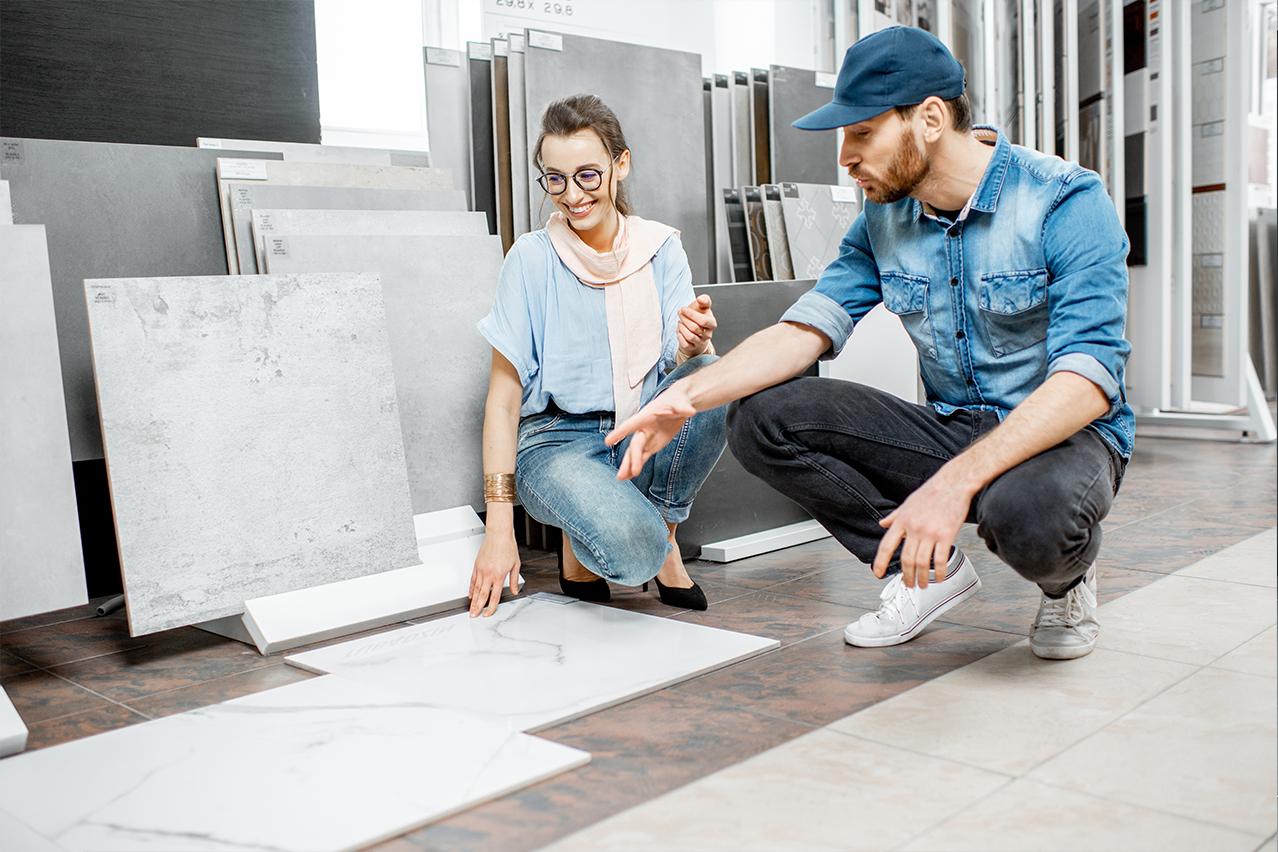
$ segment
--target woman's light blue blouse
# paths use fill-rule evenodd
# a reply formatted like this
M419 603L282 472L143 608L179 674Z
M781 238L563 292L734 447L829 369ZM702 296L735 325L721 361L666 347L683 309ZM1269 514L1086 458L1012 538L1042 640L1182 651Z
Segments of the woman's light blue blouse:
M480 332L517 370L523 387L521 417L544 411L552 398L560 409L571 414L615 410L604 289L582 284L559 258L543 229L519 237L504 260L492 311L477 324ZM653 257L653 275L659 294L663 322L661 358L644 379L642 399L645 403L654 395L660 376L676 365L678 310L694 301L689 264L678 235L672 235Z

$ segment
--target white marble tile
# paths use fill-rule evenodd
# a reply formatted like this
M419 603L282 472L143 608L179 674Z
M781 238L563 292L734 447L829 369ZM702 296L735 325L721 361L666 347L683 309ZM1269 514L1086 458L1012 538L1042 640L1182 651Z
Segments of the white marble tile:
M915 751L1014 775L1022 774L1107 725L1192 673L1196 667L1182 663L1117 653L1098 648L1085 658L1069 661L1042 661L1022 642L829 725L831 729ZM901 719L927 720L925 724L902 724Z
M509 730L540 730L755 655L779 645L772 640L576 601L565 603L523 597L500 605L494 617L472 619L465 613L288 657L287 662L312 671L329 672L391 690L415 700L496 723Z
M28 730L1 685L0 688L0 758L21 752L25 749L28 736Z
M1278 627L1272 627L1216 660L1210 667L1278 679Z
M503 259L499 236L365 236L290 236L283 250L268 255L268 271L289 273L378 271L387 310L388 330L414 514L422 514L465 505L483 510L481 436L492 349L475 325L491 308Z
M38 834L22 821L0 809L0 848L17 852L65 852L62 849Z
M414 565L417 555L381 289L375 274L89 280L86 284L99 399L131 632L138 635L242 612L243 600Z
M1125 852L1164 852L1168 850L1233 850L1251 852L1261 840L1259 836L1190 819L1180 815L1132 806L1114 800L1019 779L934 830L930 830L900 848L909 852L1032 852L1074 852L1078 850L1121 850Z
M544 852L595 852L601 850L881 850L896 848L923 829L962 811L1007 783L1006 776L825 731L816 731L701 779L545 847Z
M46 232L44 225L0 225L0 363L7 367L0 385L0 621L86 603L87 596L66 409L64 398Z
M1038 781L1264 836L1272 832L1278 817L1278 764L1274 761L1278 748L1278 698L1271 678L1204 668L1035 770L1027 777Z
M1278 528L1273 528L1223 550L1176 572L1179 576L1194 577L1275 588L1278 584Z
M538 738L513 733L336 677L322 677L0 761L0 807L63 850L296 850L300 852L360 849L433 820L586 763L589 754Z
M1278 602L1272 590L1257 586L1174 574L1136 590L1104 606L1100 613L1101 632L1099 642L1108 649L1206 666L1278 622Z

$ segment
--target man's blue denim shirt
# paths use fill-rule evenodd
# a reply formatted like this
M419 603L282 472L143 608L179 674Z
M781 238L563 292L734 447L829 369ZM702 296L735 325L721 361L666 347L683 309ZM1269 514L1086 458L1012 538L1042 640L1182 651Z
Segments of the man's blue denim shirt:
M910 197L886 206L868 202L842 241L838 258L824 271L815 287L786 312L781 320L812 326L834 342L822 359L837 357L857 323L879 302L898 315L918 350L928 404L945 415L960 407L998 412L1000 420L1051 375L1062 370L1078 374L1097 384L1110 400L1110 410L1087 427L1095 430L1124 458L1131 457L1135 419L1123 392L1124 367L1131 348L1124 336L1128 287L1126 236L1099 176L1080 166L1009 143L1004 134L982 126L977 134L997 137L990 162L967 207L954 223L925 215L922 203Z

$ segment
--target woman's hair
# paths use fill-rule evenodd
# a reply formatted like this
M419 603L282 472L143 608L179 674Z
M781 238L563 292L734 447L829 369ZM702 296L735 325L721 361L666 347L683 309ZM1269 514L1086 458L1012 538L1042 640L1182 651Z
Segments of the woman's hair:
M554 101L546 109L541 118L541 129L533 151L533 164L544 173L544 164L541 157L543 142L547 136L569 136L586 129L592 130L602 142L614 164L628 146L615 113L595 95L577 94ZM613 203L620 213L627 216L633 213L623 182L619 182Z

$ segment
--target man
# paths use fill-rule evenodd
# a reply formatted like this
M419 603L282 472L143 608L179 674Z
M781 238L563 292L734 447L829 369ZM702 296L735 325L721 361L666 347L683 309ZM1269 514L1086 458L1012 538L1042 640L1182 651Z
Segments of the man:
M969 560L953 544L963 522L975 523L988 548L1041 589L1041 604L1029 638L1035 655L1066 660L1088 654L1096 642L1096 563L1102 528L1133 445L1134 417L1123 396L1128 243L1103 185L1092 171L1012 144L994 128L972 128L961 66L938 40L919 29L896 27L867 36L847 51L831 103L793 123L804 130L843 129L839 161L863 190L867 202L820 281L773 326L752 336L715 364L676 384L608 436L612 445L633 434L618 476L631 477L692 413L739 400L729 412L729 446L744 466L805 508L880 578L891 575L880 609L847 626L844 640L859 647L908 642L941 613L975 593L981 584ZM796 376L819 358L837 357L857 322L879 302L898 315L917 347L928 405L914 405L856 383Z

